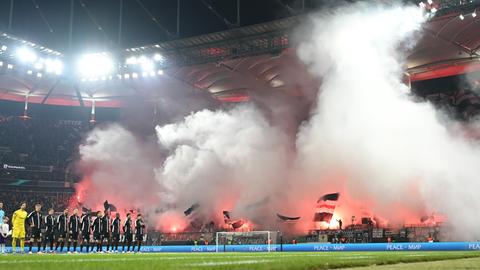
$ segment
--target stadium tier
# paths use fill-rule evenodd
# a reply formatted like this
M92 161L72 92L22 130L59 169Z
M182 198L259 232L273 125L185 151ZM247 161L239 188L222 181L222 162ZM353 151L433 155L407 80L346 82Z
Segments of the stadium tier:
M250 0L134 0L11 1L0 2L0 266L13 270L34 268L169 269L323 269L355 267L409 269L480 269L479 212L480 117L480 0L376 1ZM122 253L111 257L101 253Z

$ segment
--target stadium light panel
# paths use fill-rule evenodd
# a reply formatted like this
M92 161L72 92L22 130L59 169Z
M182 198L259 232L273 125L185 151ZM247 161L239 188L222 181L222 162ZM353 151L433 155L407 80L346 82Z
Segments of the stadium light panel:
M0 67L3 67L3 63L4 62L0 61Z
M134 72L133 74L132 72L132 78L138 78L138 74Z
M41 62L37 62L34 64L34 68L38 70L42 69L43 67L43 63Z
M424 2L420 2L419 5L421 8L425 8L426 6Z
M162 61L163 60L163 56L161 54L157 53L156 53L153 58L154 60L158 62L158 61Z
M130 74L126 73L128 74L124 74L124 79L129 79L130 78Z
M34 51L31 50L31 49L24 47L22 47L17 50L16 55L21 62L29 63L34 62L37 60L37 56Z
M8 47L6 45L2 45L0 49L3 51L6 51Z
M114 67L114 61L108 55L104 54L97 53L95 54L88 54L81 56L77 64L77 69L81 77L88 78L92 78L104 75L109 75L113 71Z
M137 58L133 56L130 57L126 59L126 64L130 65L134 65L137 64Z
M150 71L149 75L151 76L149 77L154 77L156 75L155 71Z
M8 64L7 67L7 69L13 69L13 65L12 64Z
M437 12L437 8L433 7L431 10L432 13L436 13Z
M475 18L477 16L476 11L476 10L472 13L472 17Z
M430 6L431 5L433 4L433 0L427 0L427 2Z
M464 18L463 14L460 14L459 16L460 20L464 20Z
M47 73L54 73L57 75L61 75L63 71L63 64L60 60L56 59L55 60L49 59L48 58L45 62L45 69Z
M37 78L42 78L43 76L43 74L42 73L38 73L36 74Z
M162 71L161 69L157 71L158 76L159 75L163 75L164 74L163 69Z
M32 70L28 70L27 73L28 75L32 75L33 71L32 73Z

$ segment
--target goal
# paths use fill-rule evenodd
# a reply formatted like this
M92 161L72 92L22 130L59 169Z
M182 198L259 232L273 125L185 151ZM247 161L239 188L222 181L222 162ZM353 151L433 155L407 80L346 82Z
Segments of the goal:
M248 232L217 232L215 241L216 245L216 252L221 252L234 251L239 250L238 247L233 246L242 246L245 248L250 248L249 251L264 251L268 252L276 250L275 246L278 241L279 232L275 231L252 231Z

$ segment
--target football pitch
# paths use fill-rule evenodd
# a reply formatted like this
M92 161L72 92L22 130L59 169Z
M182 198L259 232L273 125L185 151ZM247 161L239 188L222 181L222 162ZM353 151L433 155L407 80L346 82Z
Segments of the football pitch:
M370 269L480 269L480 252L469 251L465 252L457 251L424 251L420 252L283 252L261 253L153 253L131 254L63 254L0 255L0 269L16 270L37 269L47 270L54 269L70 270L77 269L112 269L116 270L129 269L253 269L341 269L345 268Z

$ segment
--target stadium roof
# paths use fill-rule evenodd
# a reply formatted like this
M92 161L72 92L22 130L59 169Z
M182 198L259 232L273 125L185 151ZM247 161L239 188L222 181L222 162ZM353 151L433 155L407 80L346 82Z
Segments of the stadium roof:
M96 77L83 77L73 74L71 65L64 68L63 72L46 72L47 62L42 62L43 69L37 69L37 63L32 62L30 66L16 62L15 56L11 52L11 48L26 47L37 52L39 59L49 59L51 67L56 59L72 64L75 60L71 54L54 50L27 41L5 32L0 37L0 99L22 101L28 96L29 102L59 105L89 106L94 99L97 106L115 107L124 104L133 96L141 96L145 99L158 99L165 91L180 90L187 88L207 91L219 100L235 102L247 100L251 91L281 91L294 95L301 95L318 86L318 81L311 77L304 66L296 56L290 33L302 20L302 16L291 16L282 19L243 27L235 27L222 31L193 37L135 46L124 49L116 47L102 54L93 55L96 59L109 56L115 59L116 70L112 73ZM424 26L425 34L408 57L407 67L412 80L421 80L453 75L480 69L479 55L480 41L480 16L473 15L480 1L471 1L471 3L440 9L437 15ZM151 69L144 70L147 63ZM6 50L2 51L1 46L7 46Z

